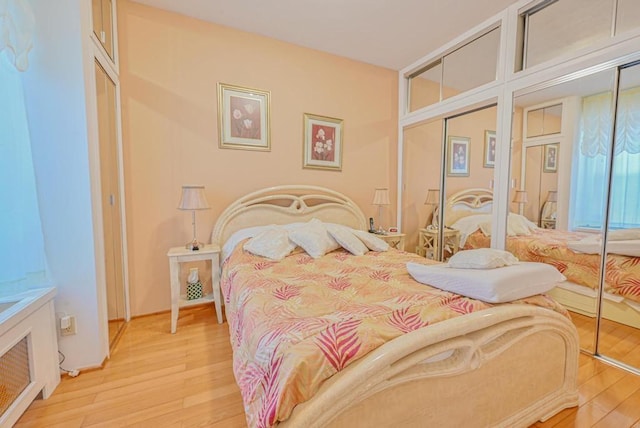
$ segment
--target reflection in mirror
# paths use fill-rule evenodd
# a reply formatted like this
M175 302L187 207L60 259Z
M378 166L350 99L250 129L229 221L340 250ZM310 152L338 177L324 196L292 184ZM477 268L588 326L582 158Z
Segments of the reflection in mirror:
M496 27L425 66L408 76L408 111L411 112L430 105L493 81L496 80L500 37L500 27ZM473 73L469 73L469 64L473 64Z
M425 67L409 77L409 112L437 103L441 100L442 64L440 60Z
M616 34L621 34L638 28L638 24L640 21L640 2L637 0L617 0L616 15L616 26L615 28Z
M439 208L440 199L439 192L441 176L442 142L443 120L437 120L404 129L403 144L403 159L402 226L402 231L406 234L405 241L405 248L409 251L415 250L417 254L432 259L437 259L436 252L438 248L437 235L434 225L438 223L435 214Z
M560 133L561 131L562 104L553 105L537 108L526 111L527 126L527 138Z
M522 91L514 96L513 139L511 178L512 189L511 200L516 198L518 191L526 191L526 202L512 203L508 221L507 249L523 261L536 261L553 265L567 277L567 281L552 290L549 294L569 310L580 334L581 348L595 352L595 336L601 255L597 252L590 254L583 251L582 244L600 238L608 185L603 175L597 173L590 161L585 161L593 135L599 135L611 124L612 104L601 104L598 109L593 109L592 98L611 91L614 86L615 71L608 70L532 92ZM544 117L545 130L557 128L557 132L530 136L525 115L533 111ZM597 143L605 152L610 146L606 136ZM596 122L604 127L597 133L590 127ZM598 165L606 166L606 156L596 161Z
M443 221L446 227L443 232L444 238L444 261L459 249L488 248L491 244L491 226L493 205L492 190L497 143L495 131L496 127L497 108L495 105L445 120L447 132L446 139L445 203Z
M606 258L603 291L605 297L602 301L601 318L599 328L598 353L640 370L640 353L637 346L640 341L640 65L621 68L616 108L615 137L612 164L608 214L608 226L606 248Z
M560 1L547 1L539 2L531 9L522 15L526 34L523 38L524 46L523 45L524 68L528 68L546 61L568 52L573 52L610 36L614 0L564 0ZM565 19L569 15L573 19Z

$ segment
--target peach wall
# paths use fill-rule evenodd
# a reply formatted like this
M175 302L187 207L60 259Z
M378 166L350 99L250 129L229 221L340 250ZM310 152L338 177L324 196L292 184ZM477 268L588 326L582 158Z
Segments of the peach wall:
M390 187L392 204L385 212L386 223L395 218L397 139L397 72L194 19L127 1L120 1L118 15L125 180L131 307L133 316L169 309L169 274L166 253L170 247L181 245L191 238L190 214L176 209L182 184L204 184L212 210L197 212L198 238L207 242L217 216L230 202L247 193L264 187L285 184L308 184L326 186L342 192L354 199L368 216L375 216L377 210L371 203L375 187ZM271 152L219 149L218 142L216 86L219 82L271 91ZM303 116L304 112L344 119L343 172L302 169Z

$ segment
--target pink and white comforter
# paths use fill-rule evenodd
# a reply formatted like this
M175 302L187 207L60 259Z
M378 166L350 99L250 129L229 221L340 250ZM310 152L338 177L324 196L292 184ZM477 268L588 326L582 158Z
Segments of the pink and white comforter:
M420 284L412 279L406 269L407 261L431 263L418 256L394 250L382 253L370 252L358 258L340 249L315 260L302 252L292 254L278 263L244 252L240 244L223 265L221 283L234 353L234 372L242 394L249 427L268 427L288 418L295 406L311 398L324 381L369 352L403 334L454 317L489 308L493 305ZM568 316L561 306L547 296L539 295L513 303L528 303L548 308Z

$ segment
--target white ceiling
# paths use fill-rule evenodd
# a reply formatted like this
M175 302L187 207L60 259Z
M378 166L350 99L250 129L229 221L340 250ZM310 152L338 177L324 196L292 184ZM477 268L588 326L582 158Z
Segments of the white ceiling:
M320 1L300 0L133 0L137 2L227 26L395 70L405 67L517 1L517 0L327 0Z

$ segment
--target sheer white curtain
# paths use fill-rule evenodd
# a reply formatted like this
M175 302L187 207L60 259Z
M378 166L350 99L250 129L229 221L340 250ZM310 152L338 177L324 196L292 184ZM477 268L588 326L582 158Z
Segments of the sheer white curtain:
M572 227L601 228L605 207L607 155L610 145L612 129L612 93L606 93L583 98L579 137L579 149L576 154L576 164L573 180L574 205ZM640 227L640 87L620 92L619 96L616 129L615 153L613 175L611 187L611 199L610 226L621 228Z
M36 186L31 152L31 148L20 70L25 71L28 65L27 54L30 48L33 29L33 18L28 2L18 0L0 0L0 288L29 286L43 281L46 277L46 265L41 224L37 200Z

